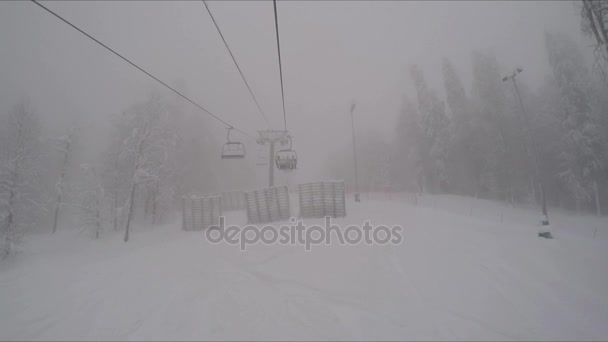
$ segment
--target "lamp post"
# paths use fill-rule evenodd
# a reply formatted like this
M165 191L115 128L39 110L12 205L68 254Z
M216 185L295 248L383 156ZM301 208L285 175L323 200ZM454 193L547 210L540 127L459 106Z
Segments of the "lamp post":
M516 81L516 76L524 70L519 66L512 74L502 78L503 83L509 80L513 81L514 88L520 104L522 113L524 117L526 128L525 126L526 136L526 151L531 158L534 166L535 179L539 182L540 192L541 197L542 215L541 226L545 227L549 226L544 183L544 178L540 174L535 151L531 144L530 131L530 125L529 118L524 106ZM545 233L549 232L540 232Z

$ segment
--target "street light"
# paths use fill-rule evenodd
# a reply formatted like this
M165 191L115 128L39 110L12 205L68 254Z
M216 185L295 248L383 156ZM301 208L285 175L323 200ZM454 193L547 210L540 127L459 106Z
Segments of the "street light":
M502 82L506 81L510 79L512 79L515 84L515 79L514 81L515 76L523 71L524 70L520 67L518 67L513 73L512 75L507 76L503 77ZM516 83L515 85L516 89L517 89ZM519 96L519 93L518 94Z
M539 183L541 196L542 210L541 226L545 227L549 227L549 222L546 203L544 180L540 174L535 152L533 147L531 146L530 131L530 126L529 119L519 92L515 77L524 70L519 66L512 74L502 78L503 83L509 80L512 80L521 108L521 110L524 116L526 128L525 127L526 135L526 147L527 153L532 155L533 163L535 171L535 177ZM546 237L550 237L549 231L543 231L538 234Z

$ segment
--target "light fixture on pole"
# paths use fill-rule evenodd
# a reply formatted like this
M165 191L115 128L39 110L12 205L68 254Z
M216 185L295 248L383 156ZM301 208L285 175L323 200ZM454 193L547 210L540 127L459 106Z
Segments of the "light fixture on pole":
M513 81L514 88L520 104L522 113L524 117L526 128L525 127L526 135L526 150L531 156L532 162L534 166L535 173L535 177L539 183L541 199L542 213L541 226L543 227L541 232L539 232L539 236L548 237L552 237L548 230L549 222L547 210L544 180L541 174L538 166L537 157L534 148L531 144L530 131L530 125L529 118L524 106L516 81L516 76L524 70L519 66L512 74L502 78L503 83L509 80Z

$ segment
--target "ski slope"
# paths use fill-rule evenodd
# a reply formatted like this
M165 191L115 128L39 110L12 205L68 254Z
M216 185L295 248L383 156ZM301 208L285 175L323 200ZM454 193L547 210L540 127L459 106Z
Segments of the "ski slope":
M362 203L347 203L348 217L333 221L344 226L351 224L362 225L368 218L375 224L404 226L404 242L395 246L315 246L307 253L302 246L255 245L242 252L236 246L208 244L202 232L183 232L179 220L164 226L135 228L130 243L123 243L120 234L108 233L96 241L85 234L67 231L51 236L28 236L23 252L11 261L0 263L0 339L5 340L236 340L252 339L373 340L604 340L608 338L608 225L604 219L553 213L551 217L556 239L548 240L536 237L537 228L522 218L531 217L536 224L538 216L534 211L508 207L497 203L447 196L427 196L415 205L396 197L389 201L380 197L364 198ZM229 224L245 224L243 213L233 212L227 215ZM309 223L322 224L322 220L305 220ZM596 234L596 224L603 224Z

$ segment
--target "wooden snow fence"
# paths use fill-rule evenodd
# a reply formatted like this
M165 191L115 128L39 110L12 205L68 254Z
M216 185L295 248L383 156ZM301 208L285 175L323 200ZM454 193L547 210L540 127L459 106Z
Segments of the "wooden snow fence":
M272 187L253 191L245 192L245 198L248 221L249 224L257 224L287 220L291 217L290 210L288 187L284 186Z
M182 229L189 231L196 231L206 229L213 225L219 225L219 219L222 214L222 196L211 195L209 196L186 196L182 198Z
M318 182L302 184L299 185L299 195L300 217L305 218L322 218L326 216L335 217L342 217L346 216L345 199L345 188L344 181L326 181L324 182Z

